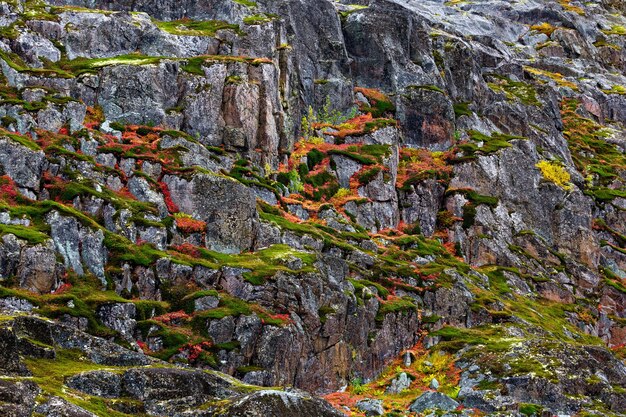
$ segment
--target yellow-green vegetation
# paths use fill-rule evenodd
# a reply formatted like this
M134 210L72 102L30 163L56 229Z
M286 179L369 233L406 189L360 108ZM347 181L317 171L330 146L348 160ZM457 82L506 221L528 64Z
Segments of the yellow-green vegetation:
M239 62L257 65L273 62L265 58L244 57L227 55L201 56L190 58L176 58L157 56L146 56L136 53L107 58L78 58L71 60L63 59L57 62L46 61L43 68L34 68L25 63L18 55L10 52L0 51L0 58L16 71L36 75L64 78L73 78L86 73L95 73L103 67L114 65L155 65L164 60L181 62L181 68L190 73L203 75L202 66L207 63L218 62Z
M538 100L535 88L531 85L522 81L514 81L507 77L501 75L493 74L491 76L493 80L492 82L488 82L487 85L495 92L504 94L509 101L520 101L521 103L526 105L541 106L541 102Z
M231 30L238 34L242 33L240 30L238 25L222 21L216 20L199 21L187 19L171 21L161 21L153 19L153 23L162 30L175 35L194 36L206 36L211 37L215 35L218 30Z
M543 23L532 25L531 24L530 29L537 32L542 33L549 37L550 37L557 28L549 23L545 22L541 22Z
M555 82L558 86L570 88L575 91L578 91L578 85L572 81L568 81L562 74L548 71L528 66L524 66L524 70L528 73L534 75L537 79L541 80L546 78Z
M487 155L512 146L510 142L514 140L524 140L528 138L520 136L506 134L497 132L492 132L490 136L474 130L467 131L469 141L462 142L457 145L458 149L463 152L463 156L454 158L453 161L461 162L474 159L481 155Z
M610 89L606 89L602 90L605 94L609 94L626 95L626 87L625 87L621 85L612 85Z
M541 160L535 165L541 172L544 178L549 181L568 191L573 188L572 184L570 183L571 177L562 164L556 161Z
M610 29L606 30L602 30L603 33L607 35L617 35L622 36L626 35L626 27L620 25L614 24Z
M575 13L579 15L584 16L585 14L584 10L581 7L572 5L570 0L559 0L559 4L564 8L564 10Z
M51 395L63 398L74 404L99 416L122 417L130 416L111 407L112 402L99 397L94 397L66 387L64 385L66 379L81 372L99 370L107 370L113 372L122 372L127 368L119 367L98 365L91 362L84 357L80 351L58 349L55 360L44 359L26 358L25 362L33 375L32 379L42 390L42 396Z
M612 200L616 197L626 196L624 190L612 186L614 181L622 177L626 168L626 156L616 145L605 140L612 135L611 130L588 118L581 116L578 112L580 101L573 99L565 99L561 105L561 111L564 127L564 132L576 169L588 180L584 192L591 195L597 200L607 202Z
M244 17L243 23L247 25L260 25L268 23L278 18L278 15L264 13L262 14L253 15Z

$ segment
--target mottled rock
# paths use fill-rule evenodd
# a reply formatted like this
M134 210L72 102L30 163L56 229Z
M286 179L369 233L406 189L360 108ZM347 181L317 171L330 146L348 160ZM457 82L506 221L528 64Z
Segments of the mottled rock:
M97 311L97 315L102 323L109 328L119 333L121 337L127 340L134 340L134 333L136 326L136 306L132 303L114 303L100 306Z
M385 392L392 394L399 394L410 386L411 380L405 372L403 372L392 380L390 385L387 388Z
M383 401L381 400L365 399L357 402L356 405L359 410L363 412L367 416L380 416L384 414Z
M75 405L60 397L52 397L44 403L36 407L35 411L47 417L97 417L96 415Z
M236 401L224 412L217 415L221 417L236 417L240 416L259 417L295 417L306 416L329 417L339 417L344 415L322 400L308 396L298 391L287 391L289 392L265 390L250 394Z
M73 376L66 380L65 384L70 388L95 396L109 398L116 398L121 396L121 375L107 371L88 371Z
M437 392L426 392L416 399L409 408L410 411L417 412L422 412L431 409L437 409L447 411L455 410L459 405L459 403L444 394Z
M44 164L44 152L32 150L6 137L0 137L0 170L2 174L7 175L20 187L27 188L33 190L38 190Z
M210 249L227 253L237 253L252 247L256 226L256 213L254 196L248 188L231 179L217 175L197 174L189 181L178 177L168 176L164 178L172 197L173 202L178 206L180 210L206 222L207 222L206 244Z
M60 283L60 277L63 270L57 263L54 247L51 240L46 243L26 248L21 252L19 266L17 272L19 278L20 286L31 291L41 293L48 293L56 289Z

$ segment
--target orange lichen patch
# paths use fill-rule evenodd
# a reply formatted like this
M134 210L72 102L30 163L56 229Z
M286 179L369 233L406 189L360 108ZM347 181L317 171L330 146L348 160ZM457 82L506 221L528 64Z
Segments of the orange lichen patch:
M388 113L392 113L395 111L395 107L390 98L379 90L359 87L354 88L354 92L363 94L369 102L369 106L365 105L365 103L359 103L360 110L365 113L372 113L376 117L380 117Z
M360 87L356 87L353 91L363 94L368 100L383 101L390 101L389 97L380 91L375 89L366 88Z

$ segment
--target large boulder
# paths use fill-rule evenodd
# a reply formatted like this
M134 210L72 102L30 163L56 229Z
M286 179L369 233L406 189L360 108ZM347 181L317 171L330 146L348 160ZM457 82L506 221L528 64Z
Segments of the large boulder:
M32 381L14 381L1 379L0 382L0 415L7 417L30 417L35 404L35 398L39 395L40 391L39 387Z
M29 371L20 359L18 347L18 340L13 330L8 327L0 327L0 373L4 375L29 375Z
M336 410L326 402L318 398L311 397L299 391L294 390L290 391L283 391L265 390L253 393L234 402L232 406L225 412L218 414L219 417L294 417L306 416L327 417L343 417L344 414Z
M18 187L24 188L30 190L38 190L39 188L45 157L43 152L34 150L22 145L7 137L0 137L0 175L7 175L15 182Z
M138 368L125 372L122 379L123 388L131 397L144 401L160 401L184 398L189 396L206 397L225 397L233 394L231 383L222 377L207 372L177 369L157 368L142 369Z
M213 250L225 253L238 253L251 248L253 244L257 222L256 203L254 196L250 189L235 180L215 174L196 174L191 180L173 176L166 176L163 181L167 185L172 200L180 210L206 222L207 223L206 246Z
M416 399L410 407L409 411L420 413L430 409L437 409L447 411L455 410L459 406L458 402L446 395L438 392L426 392Z
M45 243L26 248L21 251L17 275L21 287L30 291L43 294L48 293L54 290L59 286L61 277L63 270L62 266L57 263L56 255L52 241L47 241Z

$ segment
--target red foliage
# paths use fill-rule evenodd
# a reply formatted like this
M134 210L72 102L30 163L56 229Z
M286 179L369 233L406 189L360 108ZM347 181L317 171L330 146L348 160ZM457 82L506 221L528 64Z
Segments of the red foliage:
M287 323L291 322L291 316L288 314L268 314L268 315L270 319L282 321L282 322ZM265 324L265 320L263 319L261 319L262 323Z
M175 213L179 212L179 208L178 207L173 201L168 187L166 183L160 181L159 185L161 189L161 191L164 197L165 203L170 213Z
M59 129L58 133L62 135L69 135L70 133L68 128L66 127L62 127L64 128Z
M18 194L15 183L8 175L0 176L0 199L10 204L15 203L15 200Z
M146 343L141 341L137 341L138 346L139 346L145 354L150 353L151 351Z
M176 251L193 257L197 258L201 256L199 249L195 246L189 243L182 243L184 244L173 246L172 248Z
M117 192L118 195L124 199L137 200L135 196L131 193L129 189L125 186Z
M179 311L167 313L163 315L155 317L154 320L165 324L175 324L180 322L189 320L191 317L190 315L181 310Z
M207 226L206 222L188 217L176 217L176 225L178 229L182 232L187 234L196 233L202 233L206 230L206 226Z
M68 282L66 282L62 284L52 293L54 294L61 294L65 293L71 289L72 288L72 284Z
M187 351L187 357L190 362L195 362L200 356L203 352L209 349L213 346L213 343L209 341L203 341L203 342L195 344L190 343L179 348L179 352Z

